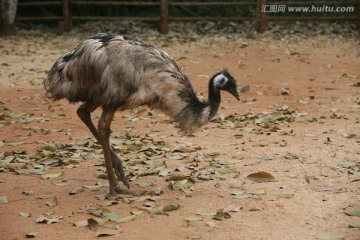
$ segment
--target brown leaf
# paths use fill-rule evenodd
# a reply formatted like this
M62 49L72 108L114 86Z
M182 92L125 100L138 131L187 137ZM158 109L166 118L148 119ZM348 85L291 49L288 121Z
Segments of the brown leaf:
M222 211L224 210L221 210L217 211L214 217L212 218L216 220L222 221L226 219L231 218L231 215L227 212Z
M69 195L74 195L80 193L84 191L84 187L83 186L79 186L81 187L78 187L74 189L70 192L69 191Z
M8 204L9 202L7 197L5 196L0 196L0 204Z
M250 87L248 86L246 86L242 88L238 91L241 93L246 93L250 91Z
M117 229L119 228L119 222L112 220L108 220L104 222L101 226L106 228Z
M89 225L88 222L88 221L86 218L85 220L81 220L72 224L75 226L78 227L84 227Z
M46 180L47 179L52 179L63 175L63 172L59 172L61 173L47 174L43 175L39 178Z
M177 210L181 207L180 206L179 204L175 205L174 204L170 204L165 206L164 206L162 210L164 212L172 211Z
M63 217L59 216L61 217L57 217L55 216L51 218L43 217L45 216L39 216L41 217L37 217L35 220L36 223L45 223L49 224L56 223L60 222Z
M121 232L121 230L119 230L121 229L117 230L106 228L99 228L96 232L96 237L112 236Z
M261 172L254 173L247 176L246 179L259 183L268 182L273 182L277 181L272 175L264 171L259 171Z
M56 197L52 197L54 198L50 199L50 201L46 202L46 206L47 205L50 207L55 207L57 204L57 198Z
M28 238L35 238L38 234L38 232L29 232L31 233L27 233L24 235Z
M87 219L87 221L88 225L91 230L95 230L96 231L98 229L99 223L98 221L92 218L91 218Z
M167 180L166 178L166 181L179 181L188 180L189 178L188 176L182 175L174 175L170 176Z

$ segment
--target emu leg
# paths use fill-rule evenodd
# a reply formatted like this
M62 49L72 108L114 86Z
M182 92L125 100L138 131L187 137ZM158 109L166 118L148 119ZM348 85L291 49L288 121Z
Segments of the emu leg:
M101 144L98 130L97 130L92 121L90 115L90 113L94 111L98 106L97 104L94 104L87 102L78 107L77 114L79 117L81 119L91 132L99 143ZM129 188L130 188L129 182L126 178L122 165L122 163L120 159L115 152L111 149L111 153L112 165L116 175L119 177L123 184Z
M118 185L115 174L113 170L112 162L111 157L111 151L109 139L111 130L110 129L111 122L115 111L113 110L108 111L104 110L98 123L98 127L99 139L102 146L105 160L105 164L107 172L109 183L110 193L115 196L116 196L116 194L121 192L121 190Z

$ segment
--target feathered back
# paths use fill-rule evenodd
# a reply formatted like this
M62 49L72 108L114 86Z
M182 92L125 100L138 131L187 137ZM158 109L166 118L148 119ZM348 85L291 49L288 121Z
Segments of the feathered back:
M199 101L186 75L174 60L164 51L150 45L114 34L99 34L85 41L57 60L51 69L43 85L54 100L65 98L72 102L91 102L106 109L114 108L122 110L144 105L164 111L178 122L183 129L192 130L206 123L210 114L204 102Z

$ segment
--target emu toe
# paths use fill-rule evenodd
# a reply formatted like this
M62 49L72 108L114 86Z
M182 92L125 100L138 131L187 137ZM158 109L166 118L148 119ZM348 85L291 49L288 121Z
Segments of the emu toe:
M130 185L127 179L123 169L121 161L118 156L114 155L112 159L112 164L114 171L116 175L121 181L129 190L130 186Z
M120 194L130 195L135 196L139 196L139 194L133 191L127 189L123 189L117 186L113 187L110 187L110 194L116 197L117 196Z

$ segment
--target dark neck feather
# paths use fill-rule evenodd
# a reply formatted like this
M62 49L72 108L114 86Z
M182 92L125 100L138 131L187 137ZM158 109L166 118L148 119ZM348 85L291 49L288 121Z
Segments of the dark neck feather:
M166 112L173 117L175 121L179 123L181 128L184 130L192 131L207 123L210 119L214 117L219 107L221 99L220 94L220 90L214 86L214 82L212 78L209 83L209 95L207 101L203 101L199 100L192 88L190 84L186 85L182 91L180 91L178 95L181 100L185 105L182 109L174 108L178 110L173 112L174 106L170 104L167 109L163 108L162 110Z
M209 81L208 98L207 102L210 107L210 111L209 120L213 118L217 112L218 111L221 100L220 90L214 86L214 82L213 78Z

